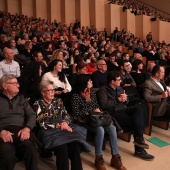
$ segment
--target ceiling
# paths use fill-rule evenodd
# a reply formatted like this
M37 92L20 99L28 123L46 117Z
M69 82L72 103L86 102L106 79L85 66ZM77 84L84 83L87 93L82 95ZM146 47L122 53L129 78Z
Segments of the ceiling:
M170 15L170 0L139 0L137 1L142 2L146 4L151 6L152 7L156 8Z

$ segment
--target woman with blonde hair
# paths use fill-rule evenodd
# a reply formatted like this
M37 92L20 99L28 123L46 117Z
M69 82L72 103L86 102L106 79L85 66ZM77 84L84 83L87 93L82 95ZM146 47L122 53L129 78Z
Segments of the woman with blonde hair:
M54 51L51 57L50 61L51 63L54 59L58 59L61 60L63 64L63 68L68 68L68 66L64 58L64 55L62 50L58 49Z

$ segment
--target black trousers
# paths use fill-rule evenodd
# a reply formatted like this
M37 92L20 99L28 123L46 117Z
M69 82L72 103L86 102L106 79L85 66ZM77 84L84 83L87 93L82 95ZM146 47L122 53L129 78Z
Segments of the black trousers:
M80 143L76 142L72 142L72 143L62 145L55 148L54 153L56 156L56 164L57 170L69 170L69 162L68 157L71 161L71 170L82 170L83 168L82 169L82 164L80 156L81 151L81 147Z
M16 162L19 159L21 159L25 161L25 166L26 170L37 170L37 156L36 149L34 145L30 140L14 142L15 143L4 143L0 138L0 170L13 170Z
M140 137L138 138L143 137L144 130L145 124L144 118L144 114L141 108L139 107L132 107L134 108L125 109L115 112L110 113L117 121L123 130L128 132L129 131L133 131L134 135L134 139ZM137 150L140 151L144 149L137 146L134 146L136 151Z

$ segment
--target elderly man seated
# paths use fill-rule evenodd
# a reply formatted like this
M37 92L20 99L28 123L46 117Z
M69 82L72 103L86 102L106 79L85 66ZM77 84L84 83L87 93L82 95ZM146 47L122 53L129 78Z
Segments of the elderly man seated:
M36 115L35 113L30 106L27 99L24 98L24 96L19 94L19 85L16 76L8 74L4 74L0 80L0 87L2 91L0 93L0 169L3 170L13 170L16 162L17 158L22 159L26 162L25 163L26 170L37 170L36 148L35 147L33 143L30 139L30 132L33 127L34 127L36 120Z

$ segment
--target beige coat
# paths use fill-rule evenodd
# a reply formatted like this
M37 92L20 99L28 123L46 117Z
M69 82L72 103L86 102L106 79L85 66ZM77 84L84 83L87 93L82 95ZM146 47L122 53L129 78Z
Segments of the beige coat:
M159 85L151 78L147 80L146 80L144 84L144 92L143 90L144 97L146 101L152 103L153 105L153 115L156 116L163 116L166 110L166 103L167 99L165 99L161 98L161 93L162 95L163 91ZM161 83L163 86L166 91L166 86L162 81Z

